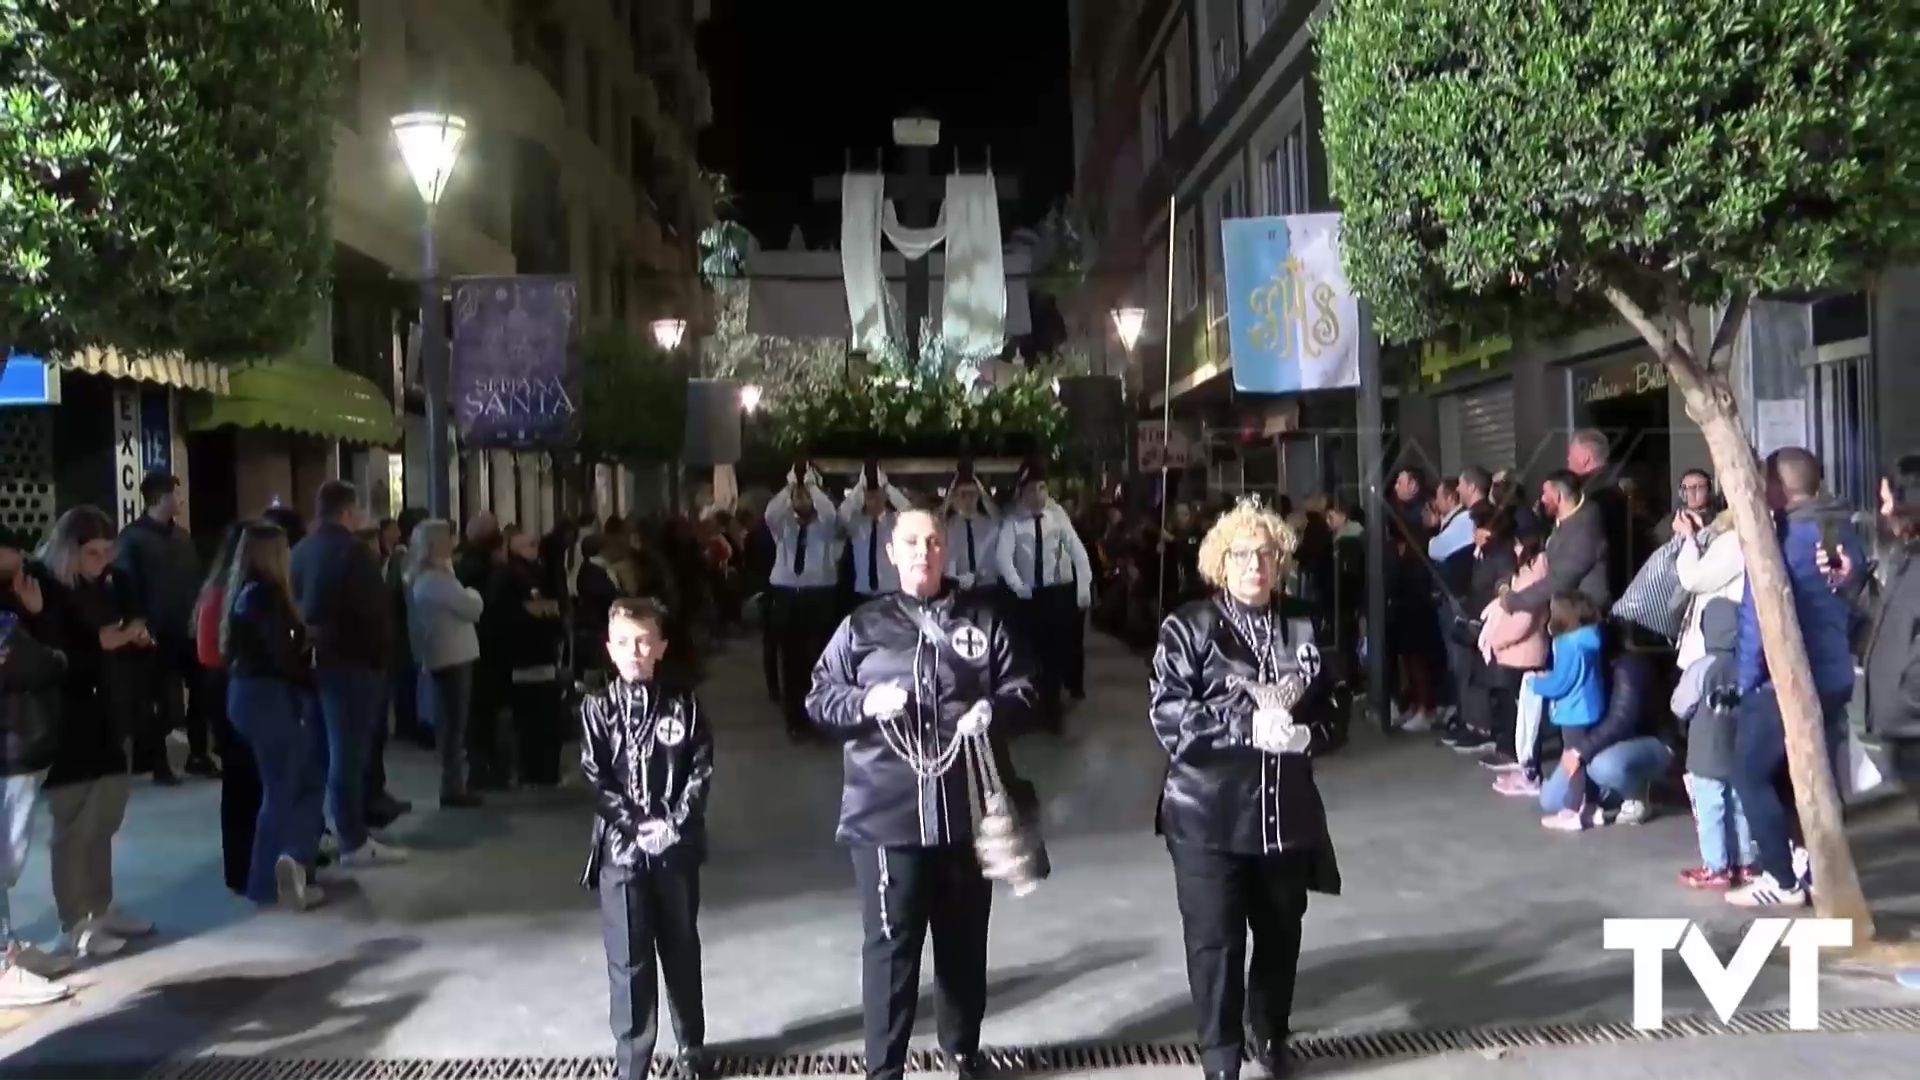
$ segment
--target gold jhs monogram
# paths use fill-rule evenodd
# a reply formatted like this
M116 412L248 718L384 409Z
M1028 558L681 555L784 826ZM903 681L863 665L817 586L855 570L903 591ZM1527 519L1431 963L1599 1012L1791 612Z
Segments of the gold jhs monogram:
M1297 257L1289 256L1271 281L1252 290L1249 299L1249 307L1260 320L1249 332L1249 341L1258 350L1275 352L1281 359L1296 359L1296 341L1303 345L1307 358L1317 358L1337 343L1341 332L1334 287L1324 281L1310 278L1302 273L1303 265Z

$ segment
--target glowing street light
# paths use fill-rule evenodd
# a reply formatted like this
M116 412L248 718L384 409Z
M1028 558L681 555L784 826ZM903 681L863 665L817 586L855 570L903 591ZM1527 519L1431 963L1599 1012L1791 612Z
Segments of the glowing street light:
M467 122L459 116L434 112L410 112L392 117L391 126L405 163L424 201L429 207L436 206L445 190L467 135Z
M437 270L434 232L437 204L445 191L468 132L464 118L439 112L410 112L394 116L390 123L400 153L426 207L422 231L422 261L420 287L421 355L426 395L428 445L426 449L428 509L435 517L446 518L451 513L450 435L448 409L450 372L444 346L445 316Z
M1111 315L1116 331L1124 349L1131 353L1141 336L1147 314L1144 308L1128 306L1112 310Z
M656 343L663 351L671 352L679 348L688 324L684 319L663 318L654 321L650 324L653 337Z
M749 384L741 389L739 398L742 409L750 414L756 411L762 401L763 391L761 387Z

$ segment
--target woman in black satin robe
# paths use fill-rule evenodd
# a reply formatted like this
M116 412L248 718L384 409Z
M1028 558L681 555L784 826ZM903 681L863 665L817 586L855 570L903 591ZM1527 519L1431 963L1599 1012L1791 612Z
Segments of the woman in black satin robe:
M1338 893L1339 876L1310 757L1331 743L1341 691L1336 662L1324 671L1309 609L1278 595L1298 539L1279 516L1248 500L1214 524L1199 548L1199 571L1213 594L1179 608L1162 626L1151 677L1151 721L1170 759L1156 823L1171 853L1205 1076L1234 1079L1249 1048L1275 1076L1288 1075L1287 1039L1308 892ZM1306 680L1304 692L1289 709L1258 709L1248 683L1276 686L1296 677ZM1245 942L1252 931L1251 972Z

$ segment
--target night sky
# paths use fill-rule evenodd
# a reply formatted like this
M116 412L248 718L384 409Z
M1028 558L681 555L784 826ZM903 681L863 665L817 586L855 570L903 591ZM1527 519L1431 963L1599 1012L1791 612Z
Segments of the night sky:
M812 247L828 246L838 240L838 204L815 204L811 195L813 177L843 173L848 149L857 168L873 168L877 149L888 149L888 168L897 168L890 120L909 111L927 112L942 121L942 143L935 153L936 170L950 169L955 148L966 171L982 168L989 143L996 173L1020 177L1021 202L1002 206L1004 230L1034 224L1071 189L1073 171L1067 14L1063 0L715 0L712 20L704 32L703 53L711 82L715 119L702 141L702 163L731 177L739 198L735 212L766 248L784 248L792 226L801 225Z

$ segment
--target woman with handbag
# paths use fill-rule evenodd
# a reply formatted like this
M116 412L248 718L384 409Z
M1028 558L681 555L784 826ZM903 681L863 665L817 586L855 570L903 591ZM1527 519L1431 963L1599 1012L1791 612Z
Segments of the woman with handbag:
M862 902L864 931L862 990L867 1077L902 1077L917 1004L922 943L932 932L941 1047L961 1077L984 1076L978 1041L986 1007L988 930L993 878L1025 892L1046 874L1044 854L1032 829L1036 808L1032 791L1013 774L1005 739L1037 719L1032 660L1011 634L992 596L945 581L945 531L931 511L900 512L885 551L899 573L900 591L870 599L842 622L815 668L805 710L815 725L844 742L845 783L837 839L850 848Z
M1339 893L1339 873L1311 763L1311 751L1328 740L1335 724L1330 704L1338 679L1323 671L1309 609L1275 593L1297 546L1294 531L1256 500L1244 500L1213 527L1200 546L1199 571L1215 594L1181 607L1163 624L1151 674L1149 717L1170 759L1156 821L1172 858L1205 1076L1237 1078L1248 1040L1274 1076L1286 1076L1291 1012L1308 892ZM1252 931L1251 973L1245 942Z

